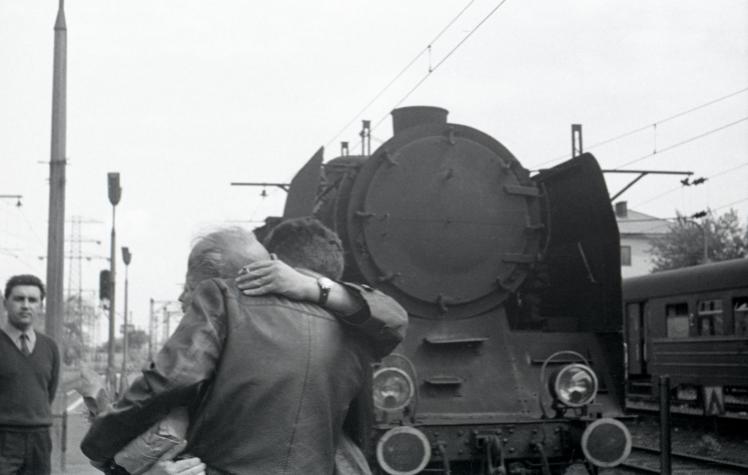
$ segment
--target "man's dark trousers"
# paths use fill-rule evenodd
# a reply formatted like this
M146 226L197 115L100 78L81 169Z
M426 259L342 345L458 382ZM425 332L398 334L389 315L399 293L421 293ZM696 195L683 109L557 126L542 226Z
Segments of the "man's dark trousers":
M50 456L52 446L49 427L43 427L34 429L18 429L0 428L0 475L47 475L51 473Z

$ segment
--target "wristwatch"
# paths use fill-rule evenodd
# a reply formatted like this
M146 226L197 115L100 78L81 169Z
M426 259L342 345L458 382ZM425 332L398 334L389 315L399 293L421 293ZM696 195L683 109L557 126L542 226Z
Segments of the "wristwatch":
M327 301L331 290L333 285L333 281L325 277L319 277L316 282L320 292L319 297L317 303L320 305L324 305Z

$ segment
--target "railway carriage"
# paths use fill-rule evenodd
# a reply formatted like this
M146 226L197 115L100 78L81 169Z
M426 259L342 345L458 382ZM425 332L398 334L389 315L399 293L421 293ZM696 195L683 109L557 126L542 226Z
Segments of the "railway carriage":
M748 259L737 259L628 278L623 283L624 305L628 359L628 383L629 405L635 408L649 408L655 400L656 384L660 376L669 376L671 381L673 410L683 413L748 418Z

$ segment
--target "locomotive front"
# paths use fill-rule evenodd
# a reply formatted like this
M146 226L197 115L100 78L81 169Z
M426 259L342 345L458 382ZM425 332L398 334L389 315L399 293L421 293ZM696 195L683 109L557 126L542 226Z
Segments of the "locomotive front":
M501 143L474 128L447 122L447 110L434 107L410 107L393 111L394 135L370 156L342 156L325 163L313 213L340 234L346 250L346 279L369 283L397 299L410 313L408 336L398 349L373 369L371 410L359 425L359 439L376 471L397 475L416 474L427 468L448 473L562 473L572 467L614 466L624 460L630 449L630 437L624 425L609 416L620 416L622 379L622 352L617 230L600 170L592 156L583 156L532 177ZM292 185L289 201L303 195Z

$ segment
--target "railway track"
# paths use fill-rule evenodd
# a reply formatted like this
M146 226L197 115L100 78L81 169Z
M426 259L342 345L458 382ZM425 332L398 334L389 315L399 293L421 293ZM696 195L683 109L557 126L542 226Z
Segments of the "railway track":
M698 419L708 419L714 417L720 419L729 420L748 421L748 404L739 404L725 403L725 413L718 416L704 416L704 410L682 404L674 403L671 406L671 414ZM628 412L636 413L657 414L660 412L659 403L642 399L627 398L626 403L626 408Z
M748 473L748 465L742 464L711 458L676 452L671 452L672 475L697 475L720 474L727 475ZM635 473L651 473L660 474L660 453L659 449L637 446L633 446L631 454L627 460L619 467Z

